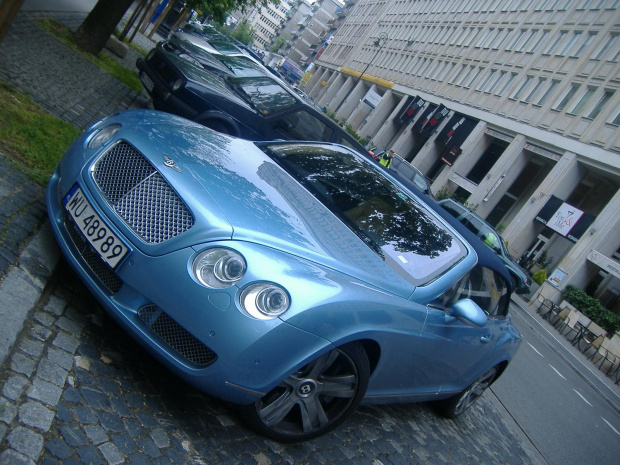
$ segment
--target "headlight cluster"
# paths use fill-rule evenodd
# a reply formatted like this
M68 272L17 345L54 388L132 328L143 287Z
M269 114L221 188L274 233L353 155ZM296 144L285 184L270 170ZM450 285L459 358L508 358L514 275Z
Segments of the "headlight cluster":
M215 248L200 253L195 259L193 263L193 270L194 274L200 283L207 287L218 289L232 286L244 276L246 268L246 263L242 256L233 250L221 248Z
M213 248L202 252L196 256L192 264L192 270L196 279L203 285L209 288L216 289L231 287L241 280L245 274L247 266L244 258L240 254L233 250L225 248ZM290 298L287 292L281 287L275 284L266 282L257 282L249 285L241 292L240 305L245 312L253 318L266 320L275 318L287 311L290 306Z
M115 123L104 127L98 130L91 138L88 143L87 147L90 149L97 148L103 145L111 139L121 128L121 124Z
M272 283L258 283L251 285L242 292L241 297L241 305L246 312L251 316L258 319L270 319L275 318L287 311L290 305L290 298L284 289Z

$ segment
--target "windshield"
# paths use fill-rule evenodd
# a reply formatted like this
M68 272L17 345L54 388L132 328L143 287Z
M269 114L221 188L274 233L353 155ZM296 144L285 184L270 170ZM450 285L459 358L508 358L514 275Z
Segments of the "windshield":
M262 67L251 59L247 57L237 56L227 56L223 55L218 57L219 61L225 65L229 69L238 77L258 77L265 76L266 72L265 68Z
M231 80L237 91L257 109L265 115L282 111L297 105L297 100L280 85L276 82L269 78L241 78Z
M313 144L282 144L261 147L273 160L299 182L359 237L390 266L415 285L423 284L437 277L466 255L466 248L446 227L421 204L383 175L369 162L342 147Z

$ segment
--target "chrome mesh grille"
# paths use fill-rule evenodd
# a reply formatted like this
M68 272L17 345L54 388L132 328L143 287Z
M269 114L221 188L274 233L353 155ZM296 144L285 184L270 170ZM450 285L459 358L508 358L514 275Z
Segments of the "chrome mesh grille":
M133 147L125 141L121 141L109 149L94 165L93 177L106 200L131 229L146 243L157 244L165 241L191 228L195 222L193 216L185 204L156 169Z
M137 314L142 321L156 334L181 356L187 360L198 366L204 367L210 365L217 359L217 355L209 348L203 344L168 315L155 305L148 305L139 309Z

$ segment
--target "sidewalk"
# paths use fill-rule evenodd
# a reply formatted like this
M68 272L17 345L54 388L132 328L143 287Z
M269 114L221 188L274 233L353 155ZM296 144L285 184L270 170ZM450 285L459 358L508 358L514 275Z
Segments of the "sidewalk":
M96 121L110 114L130 108L144 107L148 101L146 95L138 94L46 32L34 23L39 18L53 17L71 29L77 28L84 18L86 13L48 12L20 12L0 45L0 81L8 83L30 96L33 100L52 114L83 130ZM56 247L47 230L41 229L45 222L44 188L30 181L12 166L10 160L0 151L0 303L0 364L2 364L23 324L40 296L57 260L57 253L41 250L36 246L44 244L53 252ZM139 34L135 37L137 44L146 50L154 46L154 42ZM139 54L130 48L124 62L134 63ZM32 243L31 250L24 255L24 248L36 234L38 239Z

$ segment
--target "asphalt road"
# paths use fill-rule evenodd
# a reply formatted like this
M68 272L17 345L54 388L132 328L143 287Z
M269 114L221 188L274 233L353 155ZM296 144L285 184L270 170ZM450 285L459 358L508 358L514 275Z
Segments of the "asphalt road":
M597 383L597 379L588 371L597 369L592 363L572 354L559 344L557 339L562 337L551 325L516 308L512 308L513 321L523 335L524 340L519 352L504 375L492 387L493 392L546 462L553 465L590 464L617 464L620 456L620 416L612 406L575 371L574 366L583 371L592 382ZM613 399L618 397L601 382L599 388ZM560 350L569 361L559 356L556 350Z

